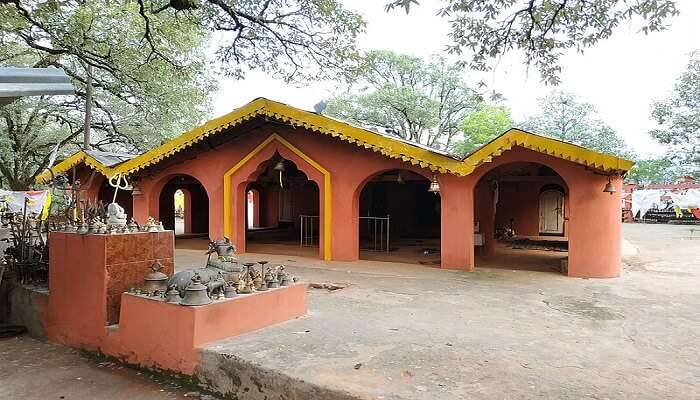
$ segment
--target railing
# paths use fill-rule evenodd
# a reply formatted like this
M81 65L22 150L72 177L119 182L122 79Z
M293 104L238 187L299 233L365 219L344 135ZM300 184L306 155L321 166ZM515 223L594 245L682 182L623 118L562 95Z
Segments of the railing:
M365 247L364 249L361 245L361 250L380 251L390 252L390 236L389 232L390 228L390 215L385 217L372 217L368 216L364 217L359 217L360 221L360 229L366 228L371 238L370 239L371 247Z
M314 247L318 240L319 222L319 215L300 215L300 247ZM316 231L316 236L314 235Z

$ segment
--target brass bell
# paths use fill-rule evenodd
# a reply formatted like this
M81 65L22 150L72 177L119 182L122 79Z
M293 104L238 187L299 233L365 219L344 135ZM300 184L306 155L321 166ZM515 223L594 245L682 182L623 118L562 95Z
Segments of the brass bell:
M614 185L611 180L611 179L610 175L608 178L608 182L605 186L603 190L603 192L608 193L611 195L615 193L616 191Z
M164 267L158 260L151 266L152 272L146 275L144 279L145 283L144 284L143 291L147 293L152 293L157 291L161 293L167 291L167 283L168 279L167 275L159 271Z
M436 175L434 174L430 183L428 190L428 192L437 194L438 193L440 192L440 186Z
M279 282L275 276L273 275L271 280L267 283L268 288L278 288L279 286Z
M179 292L176 288L176 284L173 284L168 291L165 296L165 302L168 303L175 304L179 304L182 299L180 296Z
M233 285L229 284L225 286L224 291L224 298L232 298L237 296L237 292Z
M207 287L201 283L201 279L199 275L195 274L192 278L192 280L189 285L185 289L185 293L184 298L180 301L179 305L190 306L199 306L206 305L212 303L212 299L208 296L207 291Z

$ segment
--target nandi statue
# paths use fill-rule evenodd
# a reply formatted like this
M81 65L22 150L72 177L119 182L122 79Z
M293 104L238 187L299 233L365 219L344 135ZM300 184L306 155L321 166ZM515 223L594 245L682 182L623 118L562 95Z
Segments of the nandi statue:
M204 268L189 269L175 273L168 282L167 286L175 285L176 290L180 292L181 296L184 296L185 289L192 279L195 273L199 275L201 283L207 286L209 294L215 289L221 286L222 278L224 282L237 281L238 274L243 269L238 265L235 246L232 245L227 237L222 240L210 241L209 248L206 253L209 257ZM212 253L216 253L216 257L212 259Z

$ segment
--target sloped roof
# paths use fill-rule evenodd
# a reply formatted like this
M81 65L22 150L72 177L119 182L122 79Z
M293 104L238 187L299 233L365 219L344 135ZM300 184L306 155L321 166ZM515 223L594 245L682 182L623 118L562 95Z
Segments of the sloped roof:
M52 173L55 175L62 173L81 163L83 163L93 169L97 170L105 176L110 177L116 175L112 170L125 161L136 157L136 155L121 153L104 152L95 150L80 150L51 168L51 172L46 171L36 177L36 183L43 183L48 182L51 178Z
M100 163L88 154L79 152L53 167L54 173L65 171L82 160L81 153L87 165L110 177L119 174L128 175L157 163L205 139L258 116L264 116L325 135L330 136L379 153L385 156L402 160L438 173L448 173L460 176L468 175L476 168L515 146L520 146L604 171L624 172L632 167L634 162L553 139L537 135L517 129L511 129L463 159L457 159L442 152L436 151L396 138L390 137L315 113L263 98L257 98L251 102L221 117L216 118L138 156L111 167ZM49 176L43 174L36 178L38 182L46 181Z

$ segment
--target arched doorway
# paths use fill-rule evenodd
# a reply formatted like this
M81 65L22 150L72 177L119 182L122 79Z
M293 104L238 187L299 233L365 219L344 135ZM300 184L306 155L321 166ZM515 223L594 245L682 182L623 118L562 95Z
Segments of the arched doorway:
M555 272L561 272L568 254L568 191L566 182L555 170L542 164L531 162L515 162L499 166L485 173L474 187L474 237L476 266Z
M307 177L293 161L284 158L276 152L271 158L260 164L247 183L245 193L246 198L245 239L245 252L320 257L320 193L318 185Z
M438 194L429 192L430 180L424 176L409 170L396 169L382 172L369 179L361 188L359 199L359 247L360 259L401 262L436 266L440 266L440 198Z
M246 215L247 227L248 229L260 227L260 192L256 189L252 188L246 191Z
M176 235L180 237L195 236L208 236L209 230L209 202L208 195L203 185L195 178L189 175L179 174L169 179L162 189L159 196L159 218L165 229L174 230Z

